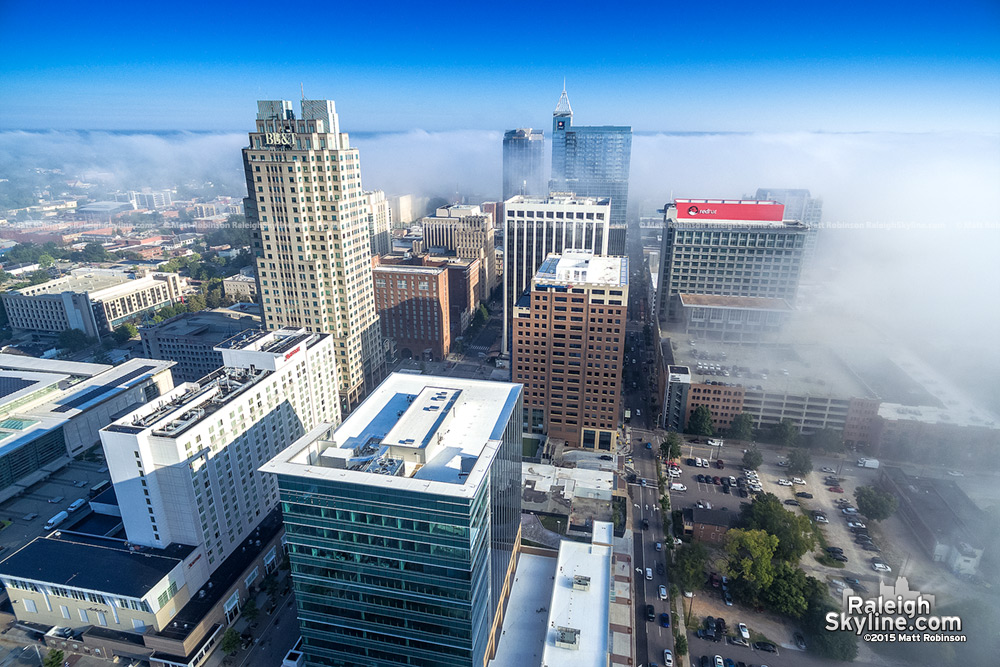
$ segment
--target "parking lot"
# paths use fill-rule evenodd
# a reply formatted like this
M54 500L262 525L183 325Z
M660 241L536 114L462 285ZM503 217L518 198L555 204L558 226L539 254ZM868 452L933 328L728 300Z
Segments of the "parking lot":
M111 478L106 466L100 462L74 460L65 467L52 474L49 478L28 488L19 496L0 504L0 518L9 522L0 532L0 544L3 556L17 549L44 532L43 527L49 519L61 511L67 510L74 501L81 499L89 501L91 487ZM83 508L71 514L67 523L77 520L89 512L89 506L85 504Z

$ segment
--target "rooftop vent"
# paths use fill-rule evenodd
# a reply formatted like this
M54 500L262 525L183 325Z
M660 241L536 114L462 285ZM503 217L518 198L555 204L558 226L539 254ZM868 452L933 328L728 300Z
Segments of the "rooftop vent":
M579 650L580 646L580 637L581 631L577 629L559 626L556 629L555 645L558 647L573 650Z
M588 591L590 588L591 578L587 576L581 575L574 575L573 580L573 590Z

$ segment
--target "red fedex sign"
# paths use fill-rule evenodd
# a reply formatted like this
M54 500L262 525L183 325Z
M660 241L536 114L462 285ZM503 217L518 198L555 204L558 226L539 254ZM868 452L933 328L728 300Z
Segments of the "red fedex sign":
M690 220L705 219L749 221L779 221L783 220L784 205L776 202L768 201L744 200L703 200L675 199L678 219Z

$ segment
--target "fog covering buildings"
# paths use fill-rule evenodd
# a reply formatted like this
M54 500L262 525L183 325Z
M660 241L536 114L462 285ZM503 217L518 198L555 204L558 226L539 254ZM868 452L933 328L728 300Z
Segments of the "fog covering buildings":
M504 201L516 195L533 196L541 196L546 194L546 182L544 176L544 131L531 128L520 128L505 132L503 139L503 169L502 200Z

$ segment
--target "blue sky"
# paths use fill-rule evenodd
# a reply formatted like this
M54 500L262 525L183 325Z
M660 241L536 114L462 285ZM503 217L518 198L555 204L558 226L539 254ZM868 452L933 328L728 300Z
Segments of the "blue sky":
M996 0L933 2L749 3L743 2L627 3L508 4L500 11L491 3L318 3L326 15L316 20L303 15L303 4L255 3L28 3L0 0L0 128L245 130L252 123L256 99L298 98L300 81L309 97L335 99L346 131L477 129L499 130L520 125L547 126L565 76L578 124L630 124L638 131L1000 131L1000 4Z

